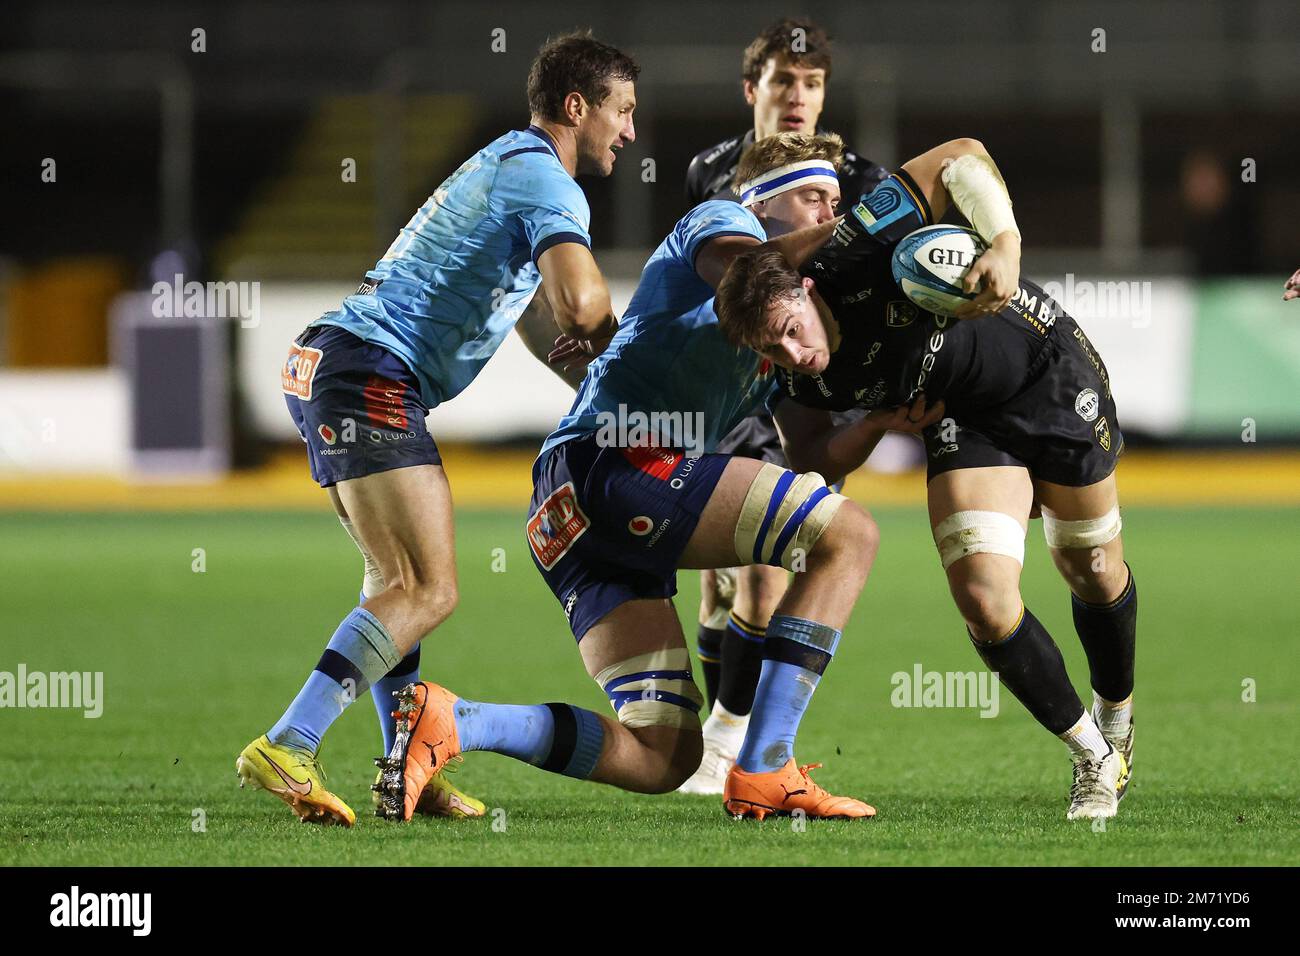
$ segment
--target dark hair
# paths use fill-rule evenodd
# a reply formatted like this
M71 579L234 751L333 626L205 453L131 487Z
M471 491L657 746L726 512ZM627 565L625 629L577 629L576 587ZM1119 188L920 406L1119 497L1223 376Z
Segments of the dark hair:
M613 47L596 40L589 31L573 33L545 42L531 66L527 83L527 94L530 113L543 119L554 121L562 118L565 98L572 92L578 92L590 105L599 106L609 94L611 80L635 81L641 69L632 58Z
M799 295L802 290L802 278L779 251L768 249L741 254L733 260L717 289L715 303L720 329L727 341L733 345L761 349L767 323L766 310L774 301Z
M831 39L823 28L807 18L783 18L765 28L744 50L742 70L742 79L757 83L768 59L775 57L803 67L824 69L828 80L831 72Z

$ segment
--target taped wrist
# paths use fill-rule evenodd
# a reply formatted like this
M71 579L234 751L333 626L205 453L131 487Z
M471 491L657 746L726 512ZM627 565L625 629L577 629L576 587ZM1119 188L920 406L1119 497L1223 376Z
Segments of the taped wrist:
M954 203L984 240L990 244L1000 234L1011 231L1018 239L1021 234L1016 223L1009 194L1004 181L992 159L986 155L967 154L945 163L941 177Z

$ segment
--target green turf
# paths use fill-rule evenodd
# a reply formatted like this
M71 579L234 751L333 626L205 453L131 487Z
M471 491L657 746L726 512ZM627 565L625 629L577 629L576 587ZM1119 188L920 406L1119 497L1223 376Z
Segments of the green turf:
M1098 864L1291 864L1300 862L1294 739L1300 709L1296 596L1300 513L1280 510L1211 511L1126 509L1125 535L1141 593L1136 778L1120 814L1103 832L1063 819L1070 770L1064 751L1004 693L999 717L982 720L974 710L893 708L890 677L895 671L979 669L944 585L922 511L878 512L884 544L870 583L801 731L799 757L826 762L819 782L870 799L882 812L872 823L737 823L725 817L716 798L631 795L554 776L491 754L469 754L459 779L495 809L497 821L386 823L370 817L368 795L379 734L370 700L359 701L330 731L323 751L332 786L360 812L354 831L299 826L278 800L236 788L234 756L278 717L354 599L361 563L333 518L315 514L0 515L0 670L104 671L106 708L99 720L55 710L0 710L0 860L16 864ZM583 671L560 610L527 557L518 514L465 511L457 516L462 605L425 647L424 672L470 698L527 702L566 700L600 710L608 706ZM1066 597L1035 527L1029 541L1024 587L1027 602L1056 636L1082 693L1088 684ZM694 620L695 575L683 575L679 611ZM1255 703L1241 700L1246 677L1258 683ZM206 572L191 571L194 548L205 550ZM492 572L494 547L506 551L506 571ZM206 833L193 830L196 810L206 817Z

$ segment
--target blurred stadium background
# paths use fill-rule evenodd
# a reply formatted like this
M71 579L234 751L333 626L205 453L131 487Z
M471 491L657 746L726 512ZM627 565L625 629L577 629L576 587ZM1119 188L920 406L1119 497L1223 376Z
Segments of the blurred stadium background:
M527 120L522 88L530 59L545 36L583 25L642 60L636 142L609 180L587 179L596 248L619 305L627 300L645 257L683 211L682 179L691 155L750 123L739 82L741 51L760 26L791 10L777 3L567 4L560 13L535 4L234 2L225 3L24 5L11 12L8 51L0 56L0 95L13 137L0 156L6 218L0 250L0 472L13 476L66 476L215 479L264 465L296 440L274 381L288 341L313 317L336 306L438 182L483 142ZM1300 10L1285 0L1230 4L915 3L906 8L840 3L804 4L837 41L824 121L865 156L889 166L955 135L981 138L1005 171L1025 236L1025 275L1060 287L1110 365L1130 448L1211 446L1292 449L1300 440L1300 318L1280 303L1281 282L1300 264L1300 188L1293 149L1300 115ZM438 440L532 449L567 407L569 393L512 338L472 389L430 421ZM183 281L256 283L212 315L149 322L152 284ZM312 497L301 467L293 491Z
M1294 861L1295 847L1273 837L1293 811L1295 777L1285 746L1296 712L1294 577L1300 496L1300 302L1281 302L1282 283L1300 264L1297 132L1300 125L1300 7L1290 0L1230 3L916 0L908 3L494 3L308 0L145 3L84 1L10 6L0 67L5 137L0 166L0 552L2 667L105 669L112 701L103 721L59 720L91 743L104 806L144 807L143 833L178 806L219 807L235 822L284 822L269 801L234 801L229 765L242 742L276 715L354 595L361 566L312 481L277 383L290 338L349 293L421 202L464 158L505 130L526 125L525 73L543 39L582 26L640 59L636 137L609 180L585 179L597 257L621 309L646 257L684 210L683 178L691 156L752 123L740 90L741 51L762 26L785 14L815 17L837 41L823 124L887 167L958 135L982 139L1007 177L1024 237L1024 275L1057 289L1108 362L1128 447L1119 480L1151 625L1141 673L1166 680L1150 693L1148 780L1155 784L1223 755L1209 787L1252 795L1234 823L1138 796L1137 819L1151 829L1118 862ZM880 516L889 547L873 579L877 610L855 619L875 643L844 655L843 673L878 689L861 698L831 696L807 732L818 747L872 756L881 777L828 779L866 787L918 828L894 842L892 861L1040 862L1059 808L1025 801L1020 788L1062 797L1065 771L1019 709L1008 715L1027 748L1004 761L1014 781L962 777L965 756L990 743L978 720L890 711L885 677L896 667L976 667L945 594L925 524L919 454L901 437L847 488ZM535 449L568 406L572 394L512 336L473 387L430 417L457 498L464 601L440 640L439 665L483 696L537 699L535 686L600 707L568 644L560 611L529 564L521 533ZM40 715L10 713L0 752L0 842L17 862L275 861L266 847L155 850L170 843L123 837L116 815L53 797L29 750L55 727ZM343 793L363 807L375 732L371 716L343 721L332 738ZM1065 602L1033 530L1024 586L1081 674ZM500 761L494 782L544 816L586 790ZM200 314L158 318L153 285L180 277L245 293ZM988 857L1000 837L968 837L971 819L1039 806L1017 854ZM545 828L513 859L593 862L610 834L575 837L567 855L548 856ZM720 830L695 847L699 862L764 851ZM1241 675L1268 676L1271 706L1239 717ZM1054 834L1055 862L1089 862L1088 835ZM517 569L507 601L485 555L499 544ZM201 795L169 774L182 759L204 773ZM680 614L693 631L695 576L683 575ZM261 654L268 620L285 636L284 654ZM222 574L191 575L200 544ZM1194 738L1176 728L1205 713L1218 718ZM634 807L640 799L600 790L600 799ZM805 845L851 863L830 840ZM118 749L148 756L144 763L111 762ZM483 668L482 660L510 659L517 669ZM669 860L648 840L646 862Z

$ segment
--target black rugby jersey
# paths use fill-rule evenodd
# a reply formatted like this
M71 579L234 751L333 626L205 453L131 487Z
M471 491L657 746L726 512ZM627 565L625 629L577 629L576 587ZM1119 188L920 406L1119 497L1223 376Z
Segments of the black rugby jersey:
M741 155L755 140L755 132L751 129L743 135L732 137L696 155L689 165L686 177L686 196L691 208L710 199L724 199L738 201L739 197L732 187L732 180ZM870 191L888 176L888 169L846 149L843 162L838 172L841 189L841 202L844 206Z
M935 315L910 302L893 281L890 260L897 243L911 232L934 221L923 194L907 174L899 170L856 207L869 230L849 240L843 231L805 263L800 272L812 279L838 325L841 338L826 370L816 376L776 369L782 393L804 405L836 411L853 408L878 409L907 404L922 390L930 403L943 398L948 413L987 407L1012 398L1036 373L1060 308L1038 285L1023 280L1014 301L1000 313L964 320Z

